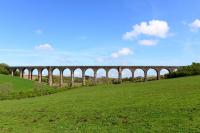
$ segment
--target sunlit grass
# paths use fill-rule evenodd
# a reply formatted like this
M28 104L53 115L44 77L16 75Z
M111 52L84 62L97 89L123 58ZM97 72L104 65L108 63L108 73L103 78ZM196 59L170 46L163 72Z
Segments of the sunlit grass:
M20 133L25 132L60 132L58 133L67 132L146 132L200 132L200 76L156 81L152 81L144 83L128 83L113 85L102 85L77 88L47 96L38 97L18 100L10 100L0 101L0 132L16 132Z

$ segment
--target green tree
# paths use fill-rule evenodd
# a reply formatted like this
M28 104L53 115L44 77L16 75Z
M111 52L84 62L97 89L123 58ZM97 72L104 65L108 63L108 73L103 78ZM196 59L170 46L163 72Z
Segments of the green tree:
M8 75L10 73L9 66L8 65L4 63L0 63L0 74L4 74Z
M186 66L184 66L180 68L175 72L173 72L169 74L166 75L167 78L173 78L180 77L189 76L196 75L200 75L200 63L194 63L193 61L192 65Z

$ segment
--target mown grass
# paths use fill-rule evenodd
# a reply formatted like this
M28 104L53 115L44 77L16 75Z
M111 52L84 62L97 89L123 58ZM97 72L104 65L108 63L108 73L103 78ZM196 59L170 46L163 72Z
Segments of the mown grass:
M0 132L14 132L18 133L27 132L34 132L38 133L53 132L58 133L67 132L114 132L112 133L120 132L200 132L200 76L156 81L144 83L133 83L114 85L101 85L89 87L81 87L76 89L72 89L68 91L61 92L51 95L26 99L14 100L8 100L0 101Z

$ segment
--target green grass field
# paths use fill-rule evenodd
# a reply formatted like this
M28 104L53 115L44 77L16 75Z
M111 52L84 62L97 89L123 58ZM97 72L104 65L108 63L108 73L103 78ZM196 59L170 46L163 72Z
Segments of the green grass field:
M200 132L200 76L190 77L173 79L169 79L157 81L152 81L144 83L127 83L115 85L102 85L87 87L80 87L50 95L31 98L27 98L18 100L6 100L0 101L0 132L5 133L13 132L16 133L30 133L34 132L39 133L53 132L58 133L67 132L85 132L89 133L94 132L111 132L115 133L120 132L180 132ZM4 78L0 78L0 84L4 82L12 82L15 90L30 89L33 82L21 79L15 83L14 83L16 79L11 77Z
M68 88L62 89L58 88L56 89L45 84L46 83L40 84L35 81L31 81L26 79L22 79L18 77L13 77L4 75L0 75L0 100L11 99L17 99L33 97L47 95L55 93L66 89Z
M12 91L13 92L17 92L24 91L22 92L27 91L31 91L36 83L37 82L35 82L28 80L22 79L18 77L13 77L4 75L0 75L0 84L9 84L12 88L11 92ZM46 88L52 88L46 85L43 86Z

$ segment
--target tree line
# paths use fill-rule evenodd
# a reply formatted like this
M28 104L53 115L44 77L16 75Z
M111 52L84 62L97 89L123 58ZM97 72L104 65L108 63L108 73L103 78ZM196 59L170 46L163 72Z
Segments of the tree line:
M173 78L182 77L196 75L200 75L200 63L196 63L194 61L191 65L185 66L184 66L180 68L176 71L165 75L167 79L168 78Z

